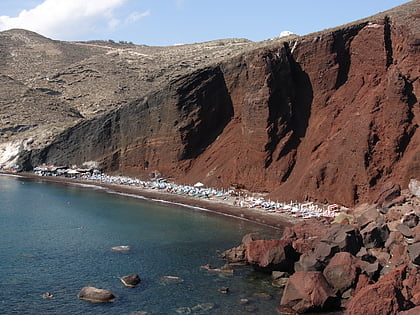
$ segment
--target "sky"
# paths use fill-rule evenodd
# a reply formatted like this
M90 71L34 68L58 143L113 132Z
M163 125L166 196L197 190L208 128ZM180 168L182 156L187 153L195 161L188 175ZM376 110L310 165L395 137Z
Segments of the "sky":
M354 0L350 1L328 0L0 0L0 31L15 28L21 28L33 31L52 39L70 41L105 40L124 41L153 46L164 46L202 42L227 38L245 38L255 41L260 41L280 36L283 32L288 31L298 35L303 35L348 23L389 9L410 1L404 0Z

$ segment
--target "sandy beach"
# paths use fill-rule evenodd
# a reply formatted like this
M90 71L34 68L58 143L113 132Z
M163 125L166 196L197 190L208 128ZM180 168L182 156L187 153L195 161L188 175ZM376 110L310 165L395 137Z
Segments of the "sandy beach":
M208 211L213 213L251 221L276 229L282 229L295 223L301 219L290 216L286 214L269 212L258 208L246 208L233 205L233 200L224 200L221 198L202 198L183 195L179 195L159 190L121 184L104 183L96 181L77 179L55 176L41 176L31 173L20 173L14 174L25 178L65 185L77 185L88 188L92 184L91 188L100 187L107 189L108 192L122 194L125 196L135 198L139 196L144 197L146 201L155 202L161 202L170 203L189 208L194 211ZM2 173L9 175L11 173Z

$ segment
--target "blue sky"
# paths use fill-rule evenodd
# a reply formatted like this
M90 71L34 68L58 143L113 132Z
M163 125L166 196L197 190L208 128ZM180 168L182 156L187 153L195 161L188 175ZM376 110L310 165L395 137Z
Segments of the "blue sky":
M23 28L31 30L53 39L66 40L92 40L96 39L134 42L135 44L158 45L166 46L176 44L201 42L225 38L245 38L255 41L259 41L279 36L282 31L290 31L299 35L303 35L363 18L408 2L407 0L357 0L347 1L325 0L174 0L0 0L0 30L15 28Z

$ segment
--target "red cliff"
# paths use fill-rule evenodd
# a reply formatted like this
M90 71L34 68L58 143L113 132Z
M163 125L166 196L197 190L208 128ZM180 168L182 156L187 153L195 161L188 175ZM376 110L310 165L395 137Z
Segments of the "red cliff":
M153 92L103 116L84 121L63 133L48 147L23 154L20 161L28 168L42 162L62 164L79 164L92 160L100 162L106 171L145 176L156 169L164 176L181 183L192 183L199 181L214 187L233 187L269 193L271 198L280 200L307 199L340 203L349 206L359 202L371 201L385 183L392 182L406 188L410 178L420 178L419 93L420 5L417 0L389 11L342 27L284 41L272 41L236 56L176 78Z

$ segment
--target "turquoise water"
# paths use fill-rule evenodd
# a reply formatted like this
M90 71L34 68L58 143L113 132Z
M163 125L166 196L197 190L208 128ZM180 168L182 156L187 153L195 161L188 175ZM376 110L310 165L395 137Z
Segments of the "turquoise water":
M267 234L279 233L262 226L249 222L186 208L144 201L108 193L103 190L60 185L14 177L0 176L0 314L133 314L137 311L144 311L153 314L177 314L181 313L212 314L244 314L254 308L254 314L274 314L280 299L279 290L271 286L270 278L255 272L250 267L236 267L234 276L215 274L199 269L201 265L208 264L219 267L225 263L217 253L239 244L243 234L257 231ZM114 303L94 304L80 300L76 296L82 287L88 285L110 290L118 297ZM139 274L143 282L136 288L125 288L118 278L133 273ZM165 284L159 280L168 275L181 277L184 281L179 283ZM129 252L114 252L109 248L121 245L131 246ZM213 303L215 308L205 311L194 307L202 303ZM274 297L269 300L256 296L262 292L269 293ZM55 297L47 300L41 296L46 292L51 292ZM230 293L225 295L218 291L223 287L229 287ZM246 298L250 301L248 305L240 305L241 298Z

